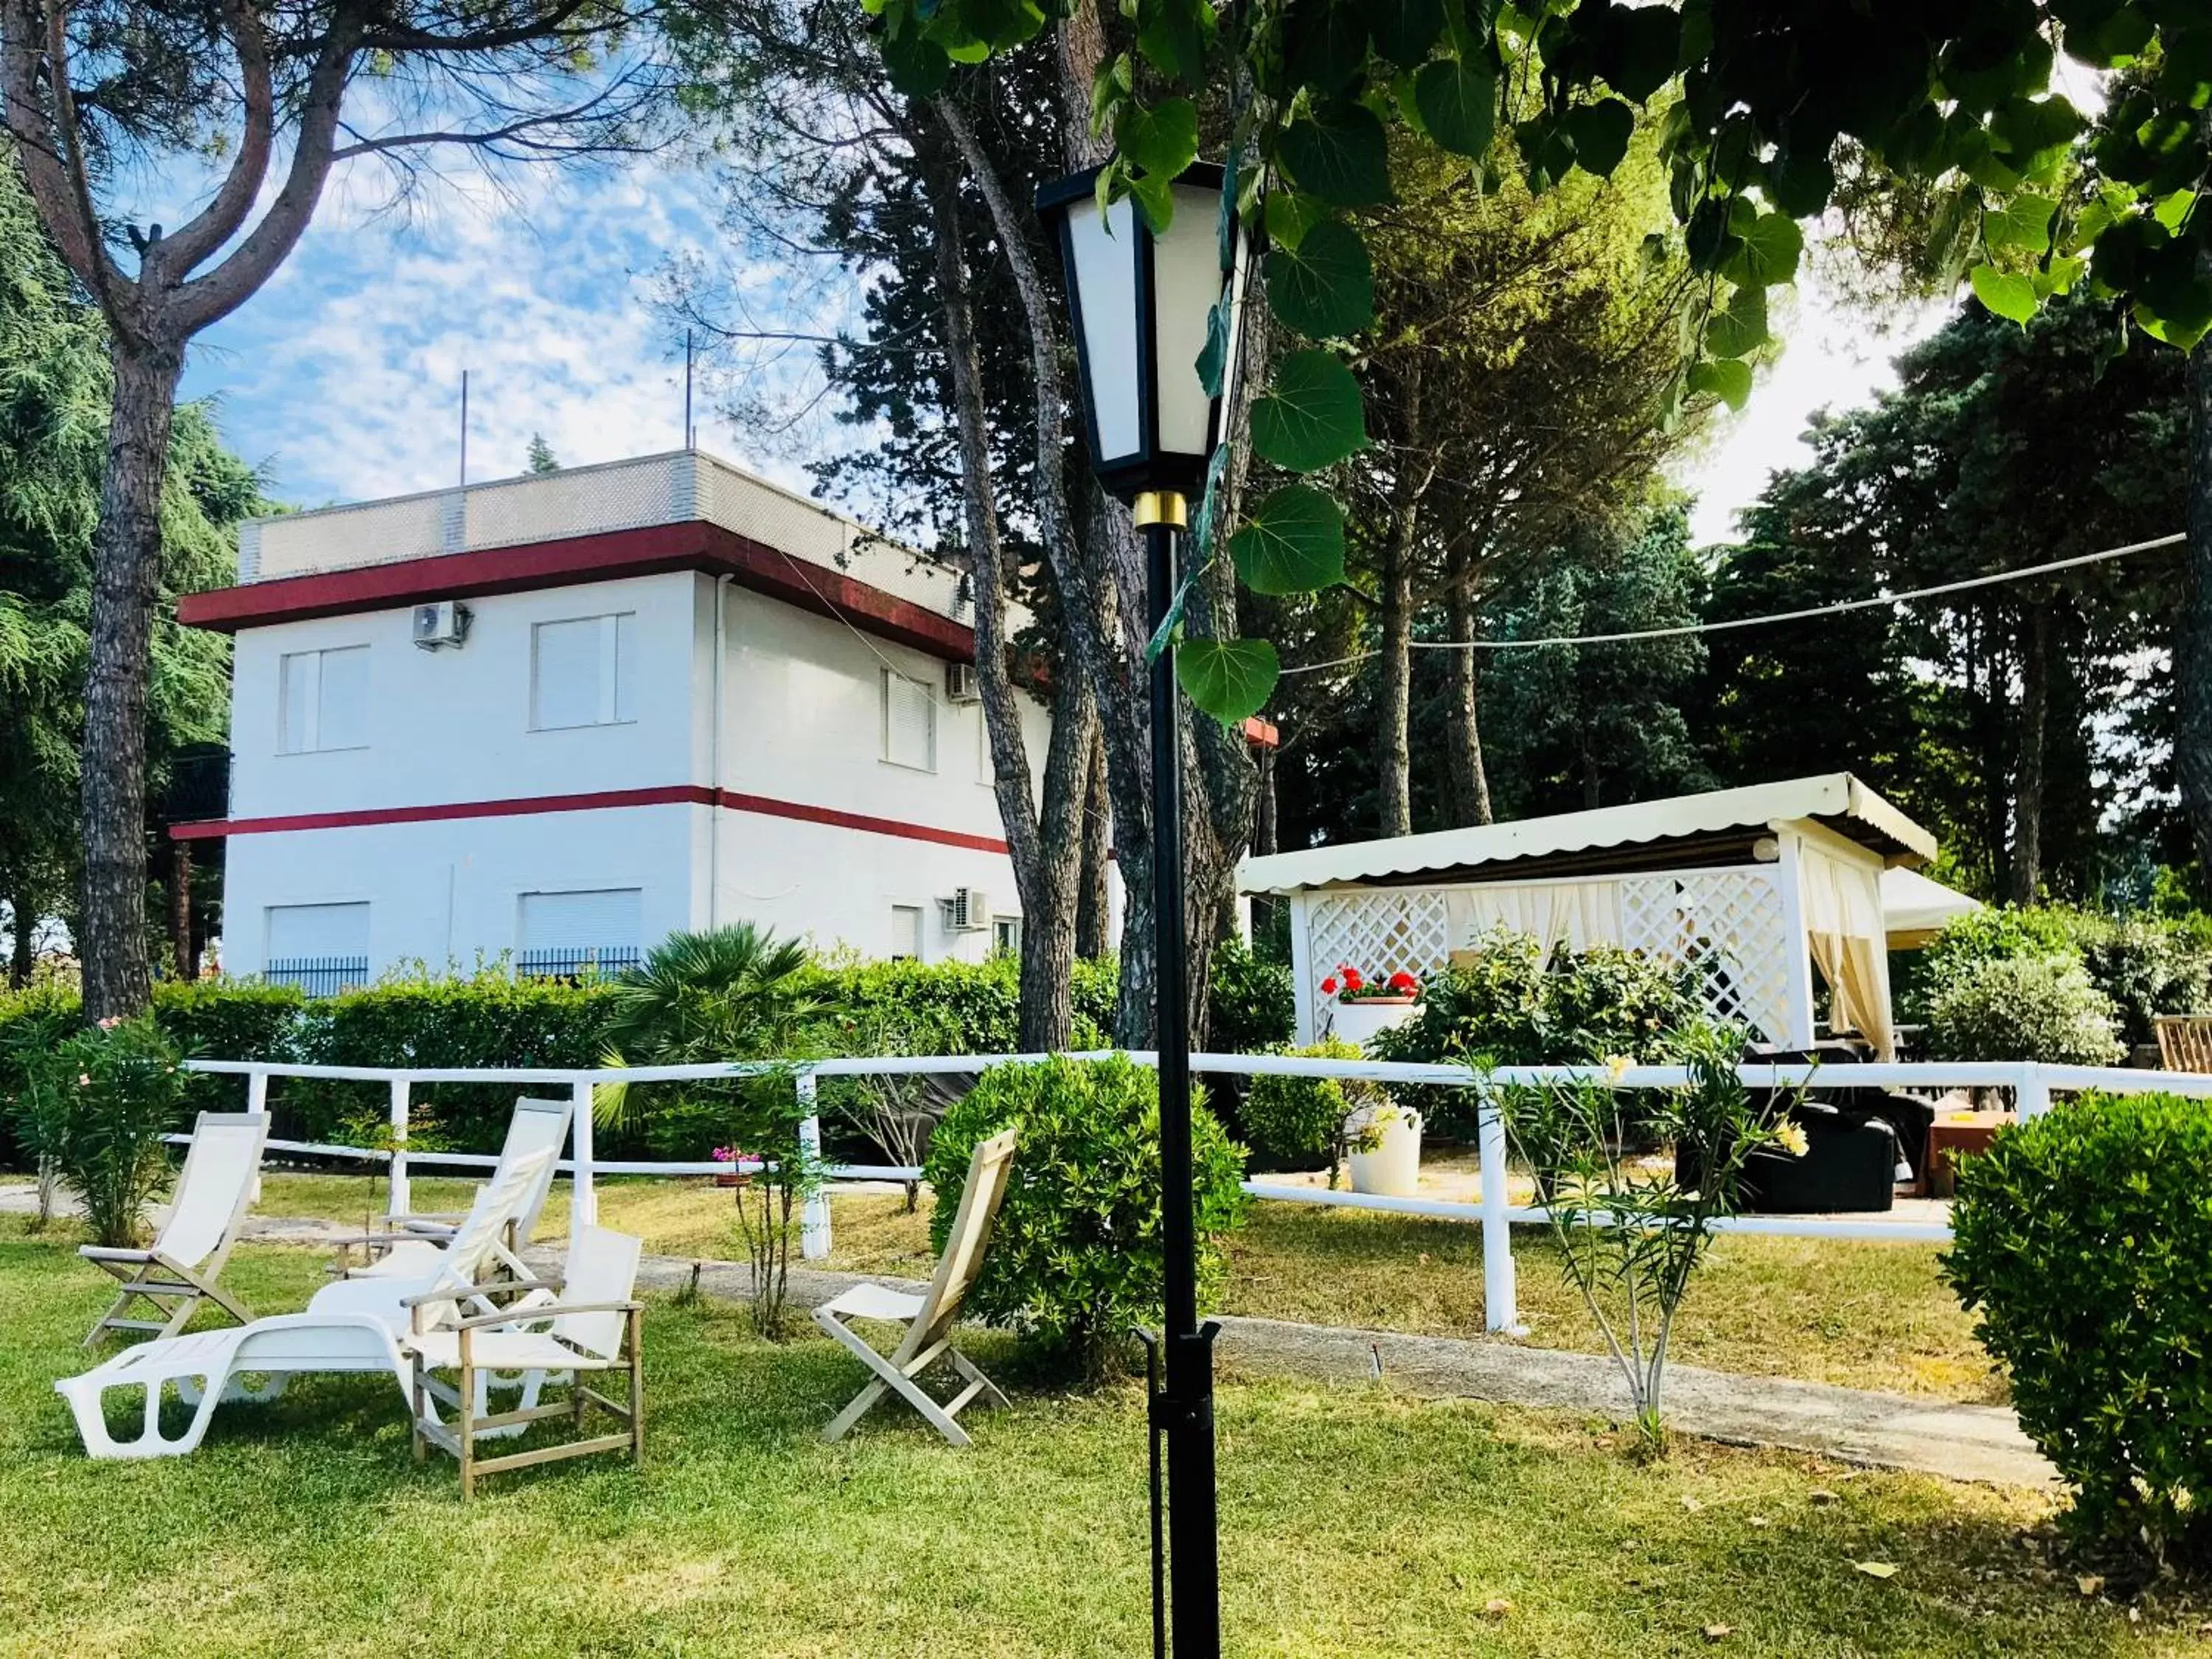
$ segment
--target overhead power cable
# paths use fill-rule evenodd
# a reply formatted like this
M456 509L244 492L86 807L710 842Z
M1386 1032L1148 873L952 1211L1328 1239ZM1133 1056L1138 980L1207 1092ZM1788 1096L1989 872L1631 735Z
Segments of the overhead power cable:
M1505 651L1630 642L1699 635L1800 621L1890 605L2039 577L2179 544L2186 540L2185 533L2179 533L2027 567L1893 593L1844 600L1780 613L1597 635L1458 641L1413 641L1411 649L1437 651ZM1368 651L1331 660L1284 668L1284 676L1317 672L1368 661L1381 653Z

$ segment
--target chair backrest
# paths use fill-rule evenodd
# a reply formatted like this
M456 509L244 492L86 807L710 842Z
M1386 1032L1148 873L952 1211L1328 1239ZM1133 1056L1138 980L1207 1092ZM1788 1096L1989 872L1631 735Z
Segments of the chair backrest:
M554 1149L543 1148L502 1162L490 1180L479 1188L475 1202L441 1252L436 1289L479 1282L503 1242L508 1228L518 1218L540 1174L554 1162Z
M202 1113L198 1117L173 1196L170 1211L153 1248L183 1267L195 1268L212 1256L227 1241L247 1207L270 1127L266 1115Z
M550 1100L525 1097L518 1098L501 1155L501 1164L538 1150L550 1150L556 1156L549 1159L515 1219L514 1236L519 1243L531 1241L546 1202L555 1176L558 1154L569 1133L574 1105L572 1099Z
M995 1218L1006 1189L1011 1164L1018 1145L1018 1131L1011 1128L980 1142L974 1150L958 1208L947 1235L946 1243L921 1311L901 1348L915 1351L952 1322L978 1276Z
M632 1300L641 1249L641 1239L595 1226L579 1228L569 1247L560 1302L591 1305ZM625 1316L617 1311L556 1316L551 1327L553 1333L577 1348L604 1359L613 1359L622 1343Z
M2161 1065L2165 1070L2197 1073L2212 1073L2212 1016L2200 1015L2154 1016L2154 1023L2160 1051Z

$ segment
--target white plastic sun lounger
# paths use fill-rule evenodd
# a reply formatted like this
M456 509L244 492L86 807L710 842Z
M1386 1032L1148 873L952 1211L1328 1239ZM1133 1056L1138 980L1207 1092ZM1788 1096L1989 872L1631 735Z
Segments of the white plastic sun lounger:
M544 1150L552 1154L514 1221L512 1243L516 1249L533 1237L551 1189L558 1155L569 1133L574 1101L518 1098L500 1156L489 1180L495 1181L514 1160ZM436 1254L466 1218L459 1215L410 1215L397 1218L401 1236L369 1240L384 1252L362 1267L349 1269L346 1277L422 1279L437 1272Z
M944 1254L927 1292L919 1295L872 1283L856 1285L814 1310L815 1322L865 1363L876 1376L825 1429L823 1438L835 1442L848 1431L888 1391L897 1394L955 1446L966 1447L971 1439L955 1420L960 1412L981 1395L1001 1406L1007 1402L998 1389L952 1343L951 1334L964 1299L975 1284L1006 1185L1018 1133L1010 1129L976 1145ZM942 1406L920 1387L918 1377L942 1357L967 1385ZM885 1357L851 1328L854 1321L906 1324L906 1333L892 1353Z
M85 1245L79 1255L123 1282L120 1293L84 1339L89 1347L111 1331L142 1331L167 1339L182 1329L203 1300L212 1302L241 1324L252 1321L252 1312L216 1283L248 1206L269 1128L266 1115L202 1113L198 1118L165 1222L151 1247L143 1249ZM128 1317L125 1311L143 1297L161 1317Z

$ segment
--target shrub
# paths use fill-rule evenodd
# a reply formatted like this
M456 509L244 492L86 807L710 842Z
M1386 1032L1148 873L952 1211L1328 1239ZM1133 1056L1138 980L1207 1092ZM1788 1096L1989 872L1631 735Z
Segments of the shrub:
M1474 962L1428 977L1413 1019L1372 1039L1370 1051L1386 1060L1470 1064L1485 1058L1497 1064L1597 1063L1618 1054L1650 1062L1670 1059L1680 1034L1704 1018L1693 974L1624 948L1602 945L1580 952L1561 947L1547 957L1535 937L1500 928L1477 940ZM1397 1091L1434 1132L1471 1138L1474 1127L1474 1098L1465 1091L1418 1087Z
M2115 1003L2122 1041L2131 1045L2155 1041L2153 1015L2201 1012L2212 1001L2212 944L2201 915L2172 919L2145 915L2114 916L2060 906L1992 908L1959 918L1943 928L1916 965L1912 995L1900 998L1900 1009L1910 1018L1929 1018L1935 998L1943 988L1991 961L2057 957L2081 963L2093 985Z
M1358 1108L1388 1103L1389 1097L1380 1085L1356 1080L1262 1075L1251 1078L1243 1103L1241 1121L1255 1152L1283 1166L1306 1167L1326 1161L1333 1180L1345 1152L1343 1125L1347 1114ZM1359 1047L1337 1038L1311 1047L1287 1051L1294 1057L1356 1060L1364 1057Z
M230 1060L285 1058L307 1000L296 986L264 984L248 981L158 981L153 988L152 1008L155 1019L186 1057ZM243 1077L211 1075L204 1079L203 1103L207 1109L245 1110L247 1084Z
M1066 1060L994 1067L946 1115L935 1133L925 1172L936 1194L931 1236L941 1254L959 1201L975 1144L1012 1125L1021 1133L1006 1193L969 1306L986 1322L1020 1330L1061 1362L1089 1376L1103 1370L1132 1326L1159 1321L1163 1295L1158 1105L1155 1073L1120 1057L1094 1063ZM1194 1099L1193 1138L1201 1296L1222 1268L1218 1237L1241 1218L1243 1154L1201 1101Z
M1283 964L1261 961L1239 937L1224 938L1214 951L1210 977L1207 1048L1217 1053L1263 1054L1292 1040L1297 1020L1291 970Z
M63 1188L78 1197L95 1243L118 1249L136 1243L147 1204L168 1176L165 1135L182 1127L188 1089L198 1079L179 1069L179 1051L149 1017L135 1019L107 1022L20 1055L23 1081L15 1104L19 1134L33 1155L51 1166Z
M2075 1522L2096 1539L2144 1547L2159 1560L2212 1561L2212 1115L2203 1101L2146 1094L2124 1097L2085 1096L1997 1135L1990 1153L1962 1163L1945 1273L1967 1310L1977 1313L1979 1340L2010 1371L2012 1397L2023 1427L2075 1491Z
M2110 998L2095 987L2078 961L2058 956L1991 958L1954 968L1936 987L1929 1006L1929 1048L1934 1059L1972 1061L2038 1060L2060 1064L2104 1065L2118 1060L2124 1051L2116 1038L2117 1012Z

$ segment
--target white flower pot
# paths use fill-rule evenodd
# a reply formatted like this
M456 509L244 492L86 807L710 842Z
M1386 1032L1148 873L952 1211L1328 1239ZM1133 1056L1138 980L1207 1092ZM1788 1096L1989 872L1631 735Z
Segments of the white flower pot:
M1423 1122L1419 1112L1393 1103L1360 1108L1346 1116L1345 1131L1348 1142L1355 1142L1371 1131L1380 1140L1371 1152L1352 1151L1348 1157L1351 1186L1354 1193L1403 1197L1417 1196Z
M1331 1000L1322 1004L1322 1037L1333 1036L1363 1048L1378 1032L1398 1026L1412 1018L1417 1004L1411 995L1401 998L1367 999L1349 1002Z

